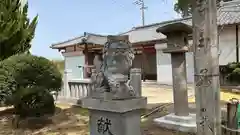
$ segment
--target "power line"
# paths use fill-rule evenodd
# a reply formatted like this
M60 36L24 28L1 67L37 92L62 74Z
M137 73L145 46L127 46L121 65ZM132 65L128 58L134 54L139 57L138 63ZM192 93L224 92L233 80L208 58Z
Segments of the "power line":
M138 0L134 2L135 5L139 5L140 7L142 19L142 24L144 27L145 23L145 11L147 8L145 5L145 4L144 0Z

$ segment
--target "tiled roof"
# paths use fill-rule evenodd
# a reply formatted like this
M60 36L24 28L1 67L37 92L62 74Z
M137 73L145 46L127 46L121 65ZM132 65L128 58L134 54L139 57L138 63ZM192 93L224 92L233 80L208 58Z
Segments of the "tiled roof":
M136 27L127 32L118 35L129 35L129 39L131 43L138 43L165 39L166 37L165 35L156 32L156 29L164 25L173 23L180 22L187 24L191 26L192 25L192 21L191 17L187 17L187 18L171 20L170 21L166 21L159 23L152 24L140 27ZM218 10L218 25L227 25L240 23L240 0L233 0L233 1L221 3L221 7ZM84 39L88 39L86 41L87 43L91 43L103 45L107 41L107 37L105 36L94 34L89 33L85 33L84 36L82 36L60 43L54 44L50 47L53 48L60 48L68 46L82 43L83 38Z
M218 24L221 25L227 25L240 23L240 0L232 0L234 1L226 2L222 3L222 4L218 11Z
M77 37L73 39L68 40L63 42L57 43L51 45L51 48L55 49L62 48L68 46L70 46L80 44L87 43L91 44L104 45L107 41L107 36L100 35L91 33L87 33L85 32L83 36Z
M177 22L181 22L190 25L192 24L191 18L186 18L182 19L178 19L170 21L167 21L150 25L146 26L133 28L133 29L128 32L121 34L124 35L129 35L129 39L131 43L147 42L148 41L158 40L165 39L166 37L165 35L156 32L157 28L158 28L167 24L175 23Z

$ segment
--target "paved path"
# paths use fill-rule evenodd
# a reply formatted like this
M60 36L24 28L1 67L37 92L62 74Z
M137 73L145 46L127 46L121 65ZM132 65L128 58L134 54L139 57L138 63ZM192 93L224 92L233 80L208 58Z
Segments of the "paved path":
M143 96L147 97L148 103L148 109L154 108L160 105L167 103L173 103L173 95L172 86L164 85L160 85L156 83L152 82L146 82L148 83L143 83L142 88L142 92ZM221 97L221 104L224 110L225 110L225 104L232 98L236 98L240 100L240 94L233 93L225 91L221 91L220 95ZM194 89L192 85L190 85L188 89L189 103L190 112L195 112L195 108L196 108L195 102ZM168 109L169 113L173 111L173 105L171 105Z
M166 85L160 85L155 82L147 82L142 84L142 90L143 96L149 97L148 98L148 103L161 103L172 102L173 100L173 93L172 86ZM240 100L240 94L231 92L232 91L227 91L223 89L220 90L222 90L220 94L221 98L221 100L226 102L230 100L232 98L236 98ZM188 96L192 98L189 99L189 102L195 102L194 95L194 89L193 85L189 85L188 90Z
M148 104L163 103L172 103L173 101L173 93L172 86L162 85L161 85L154 83L143 83L142 88L142 92L143 96L147 97L148 99ZM195 95L194 94L194 89L190 87L189 87L188 91L188 95L191 96Z

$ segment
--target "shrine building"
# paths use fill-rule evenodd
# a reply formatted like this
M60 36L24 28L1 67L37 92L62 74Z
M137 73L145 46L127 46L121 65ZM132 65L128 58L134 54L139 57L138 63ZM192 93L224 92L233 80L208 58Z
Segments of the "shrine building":
M162 49L166 48L166 36L160 33L156 33L156 29L165 25L179 22L187 24L191 26L192 24L192 17L185 17L187 18L171 20L153 24L147 25L140 27L135 27L128 31L118 35L128 35L134 49L135 54L135 58L133 62L133 67L142 69L142 80L154 80L162 84L172 84L172 76L171 59L170 54L166 54L162 52ZM102 53L102 49L107 40L107 35L101 35L92 33L85 32L81 36L77 37L61 42L50 45L52 49L57 49L61 52L64 57L65 63L65 70L70 70L72 73L72 79L80 79L89 78L94 56ZM218 9L219 41L220 52L219 53L219 65L225 65L230 62L239 61L239 34L240 12L240 0L233 0L233 1L221 3L221 7ZM186 53L187 75L188 83L193 83L194 79L193 57L192 46L192 36L190 33L189 38L189 45L190 51Z

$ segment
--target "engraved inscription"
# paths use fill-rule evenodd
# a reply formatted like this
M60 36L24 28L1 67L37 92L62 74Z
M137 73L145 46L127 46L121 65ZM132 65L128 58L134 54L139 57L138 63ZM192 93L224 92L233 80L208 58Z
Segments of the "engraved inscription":
M200 126L202 126L202 127L206 124L210 131L213 132L213 130L212 126L213 124L212 125L208 118L208 116L206 116L206 108L201 108L201 113L205 114L201 117Z
M196 86L201 87L199 86L203 87L207 87L210 86L212 82L210 77L207 75L208 71L207 69L203 69L200 71L200 75L197 75L198 80L196 84Z
M101 118L97 120L97 132L100 134L104 134L102 135L108 134L109 135L113 135L113 134L110 129L110 128L112 124L111 125L111 120L110 119L101 117Z

